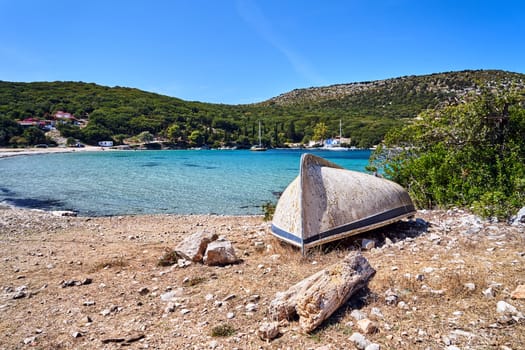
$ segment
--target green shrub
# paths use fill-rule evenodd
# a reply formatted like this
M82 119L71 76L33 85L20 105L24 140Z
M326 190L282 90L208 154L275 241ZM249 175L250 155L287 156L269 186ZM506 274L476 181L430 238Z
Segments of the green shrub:
M264 221L271 221L275 212L276 204L275 204L271 202L268 202L264 204L263 203L262 207L264 215Z
M525 205L525 126L524 95L517 94L501 96L486 94L459 105L424 112L411 124L402 129L390 132L385 139L385 147L378 148L371 158L370 168L377 167L387 177L405 186L418 208L445 208L456 206L471 208L475 213L487 217L509 218L517 209Z

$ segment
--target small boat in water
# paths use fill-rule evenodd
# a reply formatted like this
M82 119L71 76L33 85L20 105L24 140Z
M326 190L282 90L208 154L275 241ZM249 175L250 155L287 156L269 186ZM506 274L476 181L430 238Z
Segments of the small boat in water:
M389 224L414 215L415 209L412 201L406 190L399 185L383 178L345 169L320 157L310 154L303 154L300 166L300 174L290 183L281 196L276 206L271 228L272 234L281 239L304 250L311 247L340 239Z
M258 145L254 145L249 149L252 151L258 151L258 152L262 151L266 151L268 149L262 145L261 130L261 123L259 120L259 129L258 133L259 143Z

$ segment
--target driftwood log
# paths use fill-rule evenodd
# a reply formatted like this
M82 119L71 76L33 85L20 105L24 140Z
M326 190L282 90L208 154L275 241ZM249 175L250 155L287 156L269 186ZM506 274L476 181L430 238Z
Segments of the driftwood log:
M300 326L304 332L311 332L334 313L340 306L346 303L355 292L366 286L370 278L375 274L375 270L371 267L367 259L357 252L351 252L342 261L322 270L294 285L284 292L278 292L269 307L270 314L273 319L279 321L292 318L298 314Z

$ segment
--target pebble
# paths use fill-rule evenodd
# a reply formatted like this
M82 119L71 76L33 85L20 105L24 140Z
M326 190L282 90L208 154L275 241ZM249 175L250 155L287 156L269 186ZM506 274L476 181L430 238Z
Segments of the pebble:
M366 334L370 334L375 333L378 329L378 328L375 322L374 322L369 319L366 318L358 321L357 320L357 325L361 331L362 331Z
M27 345L30 344L34 343L36 339L36 336L34 336L30 337L24 338L23 343Z
M409 306L405 303L407 302L401 301L397 304L397 307L401 309L408 310L409 308Z
M485 289L482 293L486 298L494 298L495 296L493 289L489 287L490 288Z
M176 308L176 306L173 302L169 302L165 309L166 314L167 313L174 312Z
M358 321L366 318L366 315L362 312L359 310L355 309L351 311L350 316L356 320Z
M261 339L266 340L271 340L275 338L279 335L279 323L277 322L263 322L259 328L257 332L258 335Z
M398 296L396 295L390 295L385 298L385 301L387 305L394 305L397 301L398 300Z
M365 350L380 350L380 345L375 343L373 343L369 344L369 345L365 347Z
M258 307L259 306L255 303L248 303L245 307L246 311L249 312L253 312L257 311Z
M373 240L369 239L363 239L361 243L361 246L363 249L370 250L374 248L375 248L376 244L377 243Z
M367 340L365 336L360 333L356 332L355 332L350 336L349 340L354 344L357 349L361 350L365 350L366 347L371 344L370 341Z
M469 290L470 291L474 291L476 289L476 285L473 283L465 283L464 285L465 289Z
M109 309L105 309L103 310L99 313L103 316L109 316L107 315L111 314L111 311Z
M161 294L160 299L161 297L161 300L166 302L171 301L175 298L178 297L182 296L184 291L183 288L178 288L178 289L166 292L166 293Z
M518 311L513 305L509 304L504 301L498 301L496 308L496 311L499 313L512 314L510 315L516 314L519 312Z
M255 243L254 241L254 246L256 251L263 251L265 249L265 245L263 241L256 241Z
M229 319L233 319L235 317L235 313L233 312L228 312L226 316L228 320Z

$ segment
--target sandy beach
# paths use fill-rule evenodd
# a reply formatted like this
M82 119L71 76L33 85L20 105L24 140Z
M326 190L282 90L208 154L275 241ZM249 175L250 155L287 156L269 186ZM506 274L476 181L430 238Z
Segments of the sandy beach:
M100 147L94 146L86 146L81 148L67 147L59 147L37 148L0 148L0 159L9 157L25 155L33 155L53 153L64 153L83 152L104 151L110 149L105 149Z
M158 215L103 217L63 217L48 212L2 207L0 211L0 349L38 348L117 349L125 345L135 349L350 349L354 346L350 338L354 332L361 332L368 342L379 345L381 349L443 349L454 346L460 349L523 349L525 342L525 300L516 296L515 290L525 283L525 227L482 221L463 211L419 211L415 220L403 222L312 251L304 258L297 249L279 243L269 233L269 223L258 216L243 217ZM342 259L351 250L360 250L377 272L366 289L353 298L312 334L303 334L295 320L281 324L279 337L271 342L262 341L256 334L261 323L268 320L268 306L275 295L313 273ZM217 268L194 263L186 267L159 266L159 260L189 234L205 230L230 239L241 262ZM366 335L359 327L359 317L369 319L378 329ZM225 336L213 336L215 327L228 325L233 332ZM364 238L374 240L375 249L360 249ZM516 310L497 312L502 302L512 305Z

